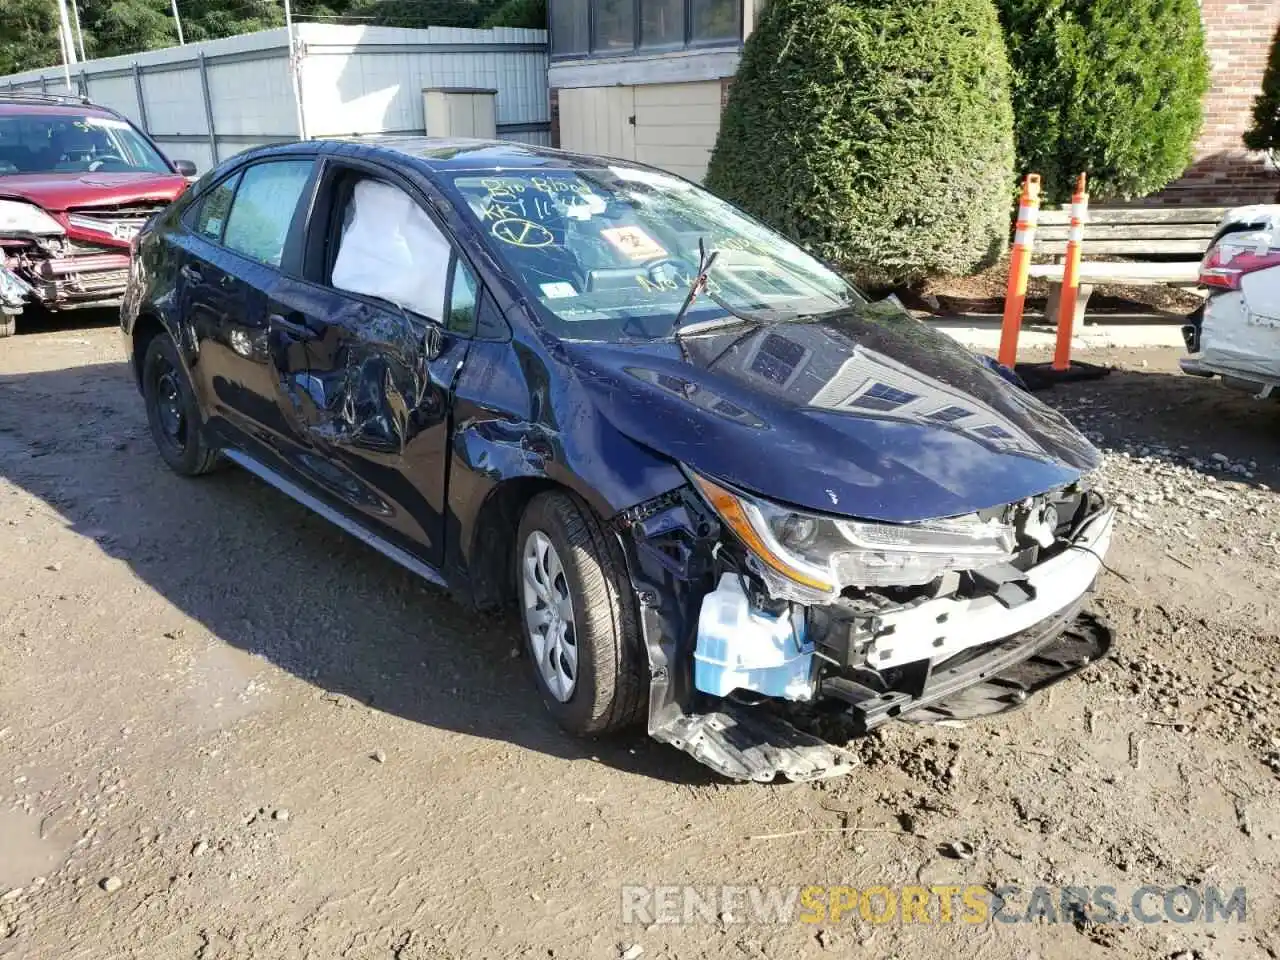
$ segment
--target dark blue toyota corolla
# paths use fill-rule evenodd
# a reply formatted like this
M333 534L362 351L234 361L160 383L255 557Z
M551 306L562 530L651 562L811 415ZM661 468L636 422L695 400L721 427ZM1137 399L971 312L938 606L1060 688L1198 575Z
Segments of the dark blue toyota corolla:
M1113 512L1088 482L1099 455L1067 422L979 359L886 301L872 303L835 272L777 233L689 182L641 165L508 143L417 139L301 143L243 153L207 175L137 237L121 325L158 449L173 470L192 477L231 461L418 574L482 608L518 606L532 672L548 709L569 732L591 736L646 721L649 733L736 779L813 779L847 771L850 757L836 742L895 717L924 720L999 712L1105 653L1112 634L1084 609L1112 534Z

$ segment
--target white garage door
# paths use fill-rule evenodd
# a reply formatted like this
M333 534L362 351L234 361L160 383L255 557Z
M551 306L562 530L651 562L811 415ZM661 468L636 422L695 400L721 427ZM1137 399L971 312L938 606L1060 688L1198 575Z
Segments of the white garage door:
M686 83L563 89L559 90L561 145L566 149L636 160L662 168L699 182L703 179L719 128L721 95L719 81Z
M712 149L719 131L721 110L721 89L718 81L708 82L650 85L635 87L636 145L636 160L656 166L699 182L704 178Z
M563 149L622 159L635 159L636 145L636 128L631 121L635 111L634 86L569 88L559 91L561 143Z

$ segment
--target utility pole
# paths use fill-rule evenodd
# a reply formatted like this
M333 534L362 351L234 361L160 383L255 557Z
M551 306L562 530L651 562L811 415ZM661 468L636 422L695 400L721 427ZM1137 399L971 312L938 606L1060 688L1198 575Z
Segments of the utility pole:
M177 33L179 45L185 45L184 37L178 9L177 0L171 0L171 5Z
M299 140L308 140L307 136L302 101L301 81L300 77L302 56L299 47L295 42L290 0L283 0L283 8L286 26L290 71L295 102L295 108Z
M80 60L85 61L88 59L85 51L82 29L78 13L78 5L76 0L71 0L71 8L76 36L78 41Z
M71 31L67 8L65 0L58 0L58 6L60 26L59 32L63 55L63 63L65 84L68 92L72 91L70 65L77 62L74 41Z

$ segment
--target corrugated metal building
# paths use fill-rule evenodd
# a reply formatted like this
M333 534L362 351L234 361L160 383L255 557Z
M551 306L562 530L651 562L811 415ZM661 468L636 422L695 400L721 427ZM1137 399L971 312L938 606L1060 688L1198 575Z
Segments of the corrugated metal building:
M474 99L477 91L493 91L497 137L550 144L546 31L506 28L487 30L448 28L407 29L303 23L294 27L298 98L294 92L287 31L282 28L125 56L88 61L72 66L72 85L95 101L115 108L146 130L171 157L192 160L202 170L248 147L298 139L301 127L309 137L388 133L428 133L440 135L472 131L428 130L423 91L459 90L459 95ZM63 69L55 67L0 78L0 89L66 91ZM434 117L453 117L458 111L434 110Z

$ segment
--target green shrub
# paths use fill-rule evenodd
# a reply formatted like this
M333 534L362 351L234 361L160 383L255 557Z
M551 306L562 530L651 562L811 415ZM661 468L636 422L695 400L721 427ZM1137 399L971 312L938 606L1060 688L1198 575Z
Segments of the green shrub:
M992 0L772 0L744 49L741 67L733 83L706 179L709 187L870 284L897 283L937 274L965 274L997 258L1009 234L1013 161L1011 108L1005 48Z
M1244 144L1248 149L1268 152L1274 157L1280 156L1280 26L1273 39L1268 65L1263 76L1261 92L1254 101L1253 125L1244 137Z
M547 29L547 0L505 0L484 22L484 28L501 27L518 27L540 29Z
M1198 0L997 0L1006 31L1013 74L1014 107L1019 168L1042 174L1047 201L1067 201L1077 173L1088 173L1091 193L1097 199L1142 197L1158 190L1181 174L1189 163L1202 118L1202 99L1210 83Z

